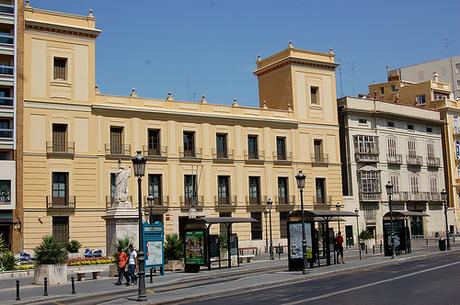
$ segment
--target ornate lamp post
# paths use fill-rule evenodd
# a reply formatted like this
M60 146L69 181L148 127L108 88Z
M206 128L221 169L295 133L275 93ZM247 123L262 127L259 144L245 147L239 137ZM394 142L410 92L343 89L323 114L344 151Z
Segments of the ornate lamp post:
M273 203L271 199L268 199L267 203L267 207L269 216L270 236L270 246L269 250L270 256L270 260L274 260L273 248L273 244L272 227L272 220L271 213L273 205Z
M146 158L141 155L141 151L137 151L137 155L132 158L132 161L134 170L134 174L137 178L138 184L138 212L139 220L138 218L139 232L139 246L138 255L139 271L138 273L139 277L139 281L138 294L137 301L147 301L145 289L145 267L143 245L144 245L143 238L143 221L142 198L142 178L145 172Z
M393 186L391 182L389 180L388 182L385 186L388 198L389 203L390 219L390 236L392 252L391 258L394 259L395 250L394 243L394 232L393 221L392 204L391 197L393 193Z
M302 270L303 274L307 274L306 250L307 245L306 244L305 228L304 213L303 192L305 185L306 176L301 172L303 171L299 171L299 172L296 176L297 186L300 192L301 206L301 214L302 236L302 244L303 264L303 268Z
M441 195L443 203L445 220L445 225L447 244L447 250L450 250L450 241L448 223L447 213L448 205L448 196L447 192L443 189L441 192Z
M264 213L265 225L265 253L267 253L269 248L268 231L268 222L267 218L268 212L266 209L263 213Z
M359 257L360 261L362 259L361 252L360 234L359 229L359 210L357 207L354 211L356 215L357 234L358 245L359 253Z
M154 198L152 194L148 194L150 195L147 198L147 204L149 208L149 224L152 224L153 222L153 212L154 202Z

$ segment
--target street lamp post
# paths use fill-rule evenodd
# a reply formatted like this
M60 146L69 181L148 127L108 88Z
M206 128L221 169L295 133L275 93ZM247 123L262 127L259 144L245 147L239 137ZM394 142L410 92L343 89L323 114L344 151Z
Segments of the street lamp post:
M270 249L269 247L270 260L274 260L273 248L273 244L272 227L272 222L271 213L273 205L273 203L271 199L268 199L267 203L267 207L269 215L270 236Z
M154 198L152 194L148 194L150 195L147 198L147 202L149 209L149 224L152 224L153 222L153 212L154 202Z
M302 272L303 274L307 274L306 250L307 245L306 244L305 226L304 215L303 191L305 184L306 176L301 172L303 171L299 171L299 172L296 176L297 186L300 192L301 206L301 215L302 237L302 247L303 267Z
M267 253L269 248L268 231L268 219L267 221L268 211L266 210L262 213L264 213L265 225L265 253Z
M338 232L341 232L340 223L340 218L339 216L337 220L338 228ZM336 204L336 210L339 211L340 211L340 209L342 206L338 201Z
M391 258L394 259L395 252L394 239L394 230L393 221L392 204L391 197L393 193L393 186L391 182L389 180L388 182L385 187L386 187L386 191L387 193L389 203L390 219L390 237L392 253L391 254Z
M447 250L450 250L450 241L448 223L447 213L448 205L448 196L447 192L443 189L441 192L441 195L443 203L444 208L445 224L446 235L447 243Z
M138 212L139 240L138 261L139 269L138 274L139 280L137 301L147 301L145 289L145 267L143 245L144 245L143 238L143 221L142 198L142 178L145 172L146 158L141 155L141 151L137 151L136 156L132 158L132 161L134 170L134 174L137 178L138 186Z
M360 238L359 225L359 209L356 208L354 211L356 215L357 234L358 245L359 253L359 257L360 261L362 259L361 248Z

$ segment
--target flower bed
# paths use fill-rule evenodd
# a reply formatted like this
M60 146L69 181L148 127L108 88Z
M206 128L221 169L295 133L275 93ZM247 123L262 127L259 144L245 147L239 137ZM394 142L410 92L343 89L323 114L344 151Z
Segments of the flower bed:
M114 263L114 259L110 257L94 257L90 258L81 257L77 258L73 258L68 260L67 263L68 266L76 266L93 265L106 264L110 264Z
M26 264L22 265L16 265L14 269L15 270L21 271L22 270L30 270L34 269L35 266L31 264Z

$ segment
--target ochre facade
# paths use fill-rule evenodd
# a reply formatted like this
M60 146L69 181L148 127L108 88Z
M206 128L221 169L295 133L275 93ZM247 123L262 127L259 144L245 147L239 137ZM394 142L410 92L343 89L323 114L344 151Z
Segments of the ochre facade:
M190 216L190 203L187 196L185 176L196 175L194 183L196 216L217 216L227 212L234 216L260 218L259 224L237 224L232 228L239 238L240 246L265 246L265 224L264 213L269 197L274 203L272 214L274 244L287 243L280 225L289 211L299 207L300 202L295 177L300 169L308 176L304 196L307 209L335 207L342 200L334 54L303 51L292 46L270 57L258 61L254 73L259 79L260 107L244 107L234 102L232 106L208 104L204 97L199 103L175 101L172 94L163 99L140 98L135 91L125 97L100 94L95 81L95 47L98 34L93 16L77 16L46 11L27 7L25 11L24 64L24 109L23 242L25 251L31 251L45 234L63 235L67 223L68 238L80 241L84 247L105 249L105 213L113 191L111 177L120 164L132 167L130 158L139 150L148 155L154 148L149 141L149 131L155 131L158 151L148 160L142 186L144 196L153 189L148 175L161 175L161 203L153 211L164 220L166 234L180 231L184 222ZM136 180L131 176L129 187L130 198L135 206L138 201ZM228 177L224 203L222 191L218 192L218 176ZM217 135L225 138L225 153L218 146ZM184 144L185 134L193 135L192 148ZM284 194L280 196L279 178L286 178L287 185L282 187ZM61 191L66 193L65 202L55 203ZM56 147L58 137L66 144ZM116 138L120 146L113 146Z

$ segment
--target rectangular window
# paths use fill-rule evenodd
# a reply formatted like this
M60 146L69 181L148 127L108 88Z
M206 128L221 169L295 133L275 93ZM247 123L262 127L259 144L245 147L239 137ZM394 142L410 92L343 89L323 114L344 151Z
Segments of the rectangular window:
M409 130L414 130L414 125L410 124L408 124L407 127Z
M252 204L260 204L260 177L249 177L249 203Z
M288 201L288 178L286 177L278 177L278 198L279 204L286 204L290 203Z
M316 203L319 204L324 204L326 203L325 182L325 178L317 178L315 179L316 191Z
M67 78L67 58L55 57L54 58L54 79L61 80L66 80Z
M53 144L52 142L53 148L53 152L66 152L67 148L67 125L65 124L52 124L52 134Z
M67 205L68 203L68 173L57 172L53 172L55 173L52 173L52 204L55 205Z
M162 175L160 174L149 174L148 177L148 195L152 195L154 199L154 204L156 205L160 205L163 203L162 200Z
M368 154L372 153L373 154L377 154L378 152L378 139L376 136L372 136L358 135L360 136L355 136L355 149L357 153L361 153Z
M286 151L286 138L284 137L278 137L276 138L277 156L277 160L287 160Z
M13 131L11 125L12 127L12 121L8 119L0 119L0 138L12 138L13 136Z
M391 85L391 91L394 92L396 91L396 86L395 85Z
M388 151L388 155L391 157L395 157L396 155L396 139L394 138L389 138L387 139Z
M227 149L227 134L218 134L217 133L216 138L217 157L218 158L228 158Z
M322 144L322 140L318 139L315 139L314 142L314 156L315 162L321 162L323 161Z
M385 87L380 87L380 93L383 95L385 91L384 88Z
M430 177L429 181L430 183L430 192L434 194L434 193L438 193L437 177Z
M359 119L359 124L363 125L367 125L367 120L365 119Z
M221 236L227 236L227 226L224 224L220 224L219 231ZM219 217L232 217L232 213L230 212L219 212ZM225 238L225 243L226 245L227 241Z
M416 99L417 104L421 105L426 103L426 99L425 95L418 95L417 94Z
M111 151L110 151L112 155L122 155L123 153L123 127L110 127L110 147Z
M426 130L428 133L432 133L433 131L432 132L432 127L427 127Z
M149 129L148 132L148 155L151 156L159 156L161 155L160 130L156 129Z
M427 154L428 158L435 158L434 148L434 144L432 143L427 143Z
M358 171L358 180L359 184L360 192L366 194L379 193L381 192L380 185L380 173L377 171Z
M251 159L259 159L258 152L258 137L255 135L248 135L248 158Z
M251 218L252 218L258 221L256 222L252 222L251 225L251 239L254 240L261 240L262 238L263 233L262 218L262 213L260 212L251 212Z
M419 180L418 176L411 176L410 179L410 185L411 193L414 194L418 194L419 192Z
M197 194L196 175L184 175L184 190L185 204L188 205L195 204L196 200L195 199Z
M319 88L314 86L311 86L310 89L311 104L318 105L319 103Z
M416 156L416 142L412 140L409 140L408 143L408 152L409 158L415 158Z
M9 180L0 180L0 205L5 204L10 204L11 202L11 181Z
M391 175L390 177L390 181L393 186L393 192L394 194L398 194L399 192L399 176L397 175Z
M460 73L460 63L456 63L455 65L455 69L456 73Z
M218 176L218 204L230 204L230 176Z
M62 244L66 244L69 240L69 217L65 216L55 216L53 217L52 218L52 235L58 242Z
M395 126L393 121L387 121L387 127L393 128Z
M288 237L287 230L287 224L289 212L281 212L279 213L280 229L280 238L286 238Z
M184 153L184 157L195 157L195 132L184 131L183 136Z

